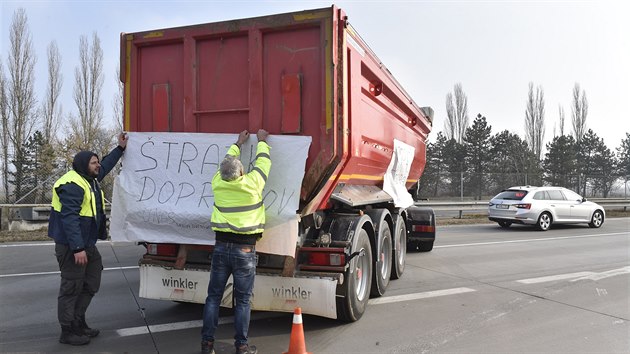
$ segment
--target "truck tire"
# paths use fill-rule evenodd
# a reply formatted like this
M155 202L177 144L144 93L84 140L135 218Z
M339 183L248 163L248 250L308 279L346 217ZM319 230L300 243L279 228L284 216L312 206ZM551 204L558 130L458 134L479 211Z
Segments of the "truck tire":
M374 246L374 262L371 292L371 297L379 297L385 294L388 285L390 280L392 269L392 234L388 220L392 217L387 209L377 209L367 214L372 218L372 221L375 225L376 232Z
M353 322L359 320L362 316L366 308L369 297L371 285L373 260L372 259L372 251L368 233L363 227L356 233L352 243L351 254L358 254L351 259L349 268L344 274L345 281L343 282L342 296L337 298L337 319L347 322Z
M402 216L398 215L393 215L393 223L394 225L392 266L391 279L398 279L402 276L405 267L407 247L407 231L405 222Z
M381 220L378 224L378 228L376 236L376 248L374 253L376 256L374 260L374 270L372 280L372 288L369 294L373 297L378 297L383 295L389 284L389 279L392 274L392 232L387 221Z

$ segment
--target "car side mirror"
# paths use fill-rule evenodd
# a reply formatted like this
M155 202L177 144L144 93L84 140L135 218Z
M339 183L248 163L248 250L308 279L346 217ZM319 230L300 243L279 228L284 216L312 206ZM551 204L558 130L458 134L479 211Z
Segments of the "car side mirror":
M581 202L585 202L588 200L586 198L582 197Z

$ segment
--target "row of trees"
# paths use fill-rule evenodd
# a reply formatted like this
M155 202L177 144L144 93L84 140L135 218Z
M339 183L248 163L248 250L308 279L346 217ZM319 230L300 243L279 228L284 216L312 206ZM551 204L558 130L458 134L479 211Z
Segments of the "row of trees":
M460 84L455 85L454 93L449 93L446 100L447 116L444 133L438 133L436 141L427 145L427 165L416 189L417 197L424 198L467 196L482 199L495 194L507 187L515 185L558 185L574 189L583 195L608 197L616 182L627 181L630 175L630 133L626 133L615 153L608 148L595 132L586 128L588 103L585 92L576 83L573 90L572 121L573 135L565 134L564 130L565 118L563 108L559 106L559 135L554 128L554 138L547 145L543 156L543 144L545 132L545 105L543 88L530 83L525 112L525 139L507 130L494 134L485 117L479 113L472 125L468 126L467 98Z
M453 92L446 96L447 118L443 133L438 134L435 142L428 145L426 170L419 184L420 196L428 197L447 196L474 196L479 199L510 185L526 184L539 185L546 183L571 187L585 195L595 193L607 196L616 180L630 176L629 147L628 134L614 155L594 132L586 129L588 102L584 91L576 82L573 92L571 123L573 134L564 134L565 118L564 109L559 107L558 133L554 128L554 138L546 147L546 153L542 157L545 138L545 102L543 88L530 83L525 112L525 139L507 130L493 135L491 127L481 113L469 126L468 101L461 84L456 84ZM117 80L119 91L112 101L114 121L119 125L108 130L104 125L102 90L104 80L103 65L103 53L98 35L94 32L90 39L82 34L79 39L79 56L74 75L74 110L64 114L60 99L64 80L61 70L62 57L54 40L47 47L47 85L41 99L35 94L35 66L37 61L25 9L18 9L13 16L9 36L10 47L4 62L0 57L0 177L1 181L0 202L21 202L38 203L46 201L53 181L67 169L74 153L80 150L91 150L103 156L112 145L116 132L122 130L122 84ZM104 185L104 189L111 185L110 179Z
M102 156L112 144L116 132L121 130L121 113L122 91L113 101L118 126L109 130L104 124L103 102L101 93L104 80L103 67L103 53L98 35L93 33L90 40L87 36L80 36L78 63L75 68L73 97L76 109L66 114L60 102L64 76L61 71L62 57L55 41L50 42L47 48L47 81L42 99L38 100L35 90L35 69L37 58L25 10L21 8L14 13L9 34L9 48L5 62L0 59L0 169L2 184L0 203L25 201L39 203L46 200L53 182L66 169L74 154L81 150L91 150Z

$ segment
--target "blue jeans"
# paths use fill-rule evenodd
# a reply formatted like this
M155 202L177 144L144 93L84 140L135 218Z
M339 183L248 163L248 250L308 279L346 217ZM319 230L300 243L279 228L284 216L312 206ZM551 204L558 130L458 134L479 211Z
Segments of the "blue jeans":
M234 309L235 347L247 344L250 315L250 298L252 294L256 269L256 255L254 246L231 243L225 243L217 241L213 252L210 279L203 315L202 341L214 341L215 331L218 325L219 313L219 308L229 276L233 275L233 284L229 285L227 291L232 286L234 301Z

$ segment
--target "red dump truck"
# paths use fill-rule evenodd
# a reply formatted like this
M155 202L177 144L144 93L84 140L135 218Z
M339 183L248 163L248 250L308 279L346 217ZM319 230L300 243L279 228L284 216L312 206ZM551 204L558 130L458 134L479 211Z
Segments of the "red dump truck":
M435 219L433 210L416 206L398 207L390 194L384 192L384 177L395 156L395 141L413 149L408 163L409 172L402 182L407 190L417 182L425 167L426 142L432 126L433 109L415 103L352 27L344 11L334 6L328 8L141 32L121 34L121 80L124 84L124 126L130 132L238 133L244 129L254 132L263 127L273 135L309 136L313 139L306 160L296 216L298 237L293 254L282 256L259 252L252 309L291 312L298 305L303 312L348 321L357 321L364 313L369 298L384 295L390 280L402 277L407 250L431 251L435 237ZM205 300L213 241L206 245L143 242L148 251L140 260L140 297L198 302ZM171 294L192 290L198 291L193 298L179 299ZM272 150L272 157L284 152ZM224 300L229 307L229 294Z

